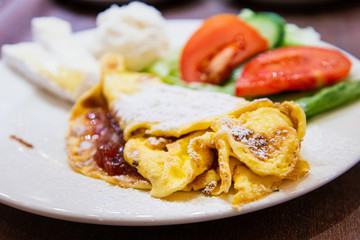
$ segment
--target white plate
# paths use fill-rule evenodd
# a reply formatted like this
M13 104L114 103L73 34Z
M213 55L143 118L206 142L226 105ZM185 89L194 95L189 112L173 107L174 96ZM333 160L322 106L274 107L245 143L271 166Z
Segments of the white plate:
M60 100L34 86L7 68L0 61L0 120L1 124L0 133L0 202L7 205L30 212L54 218L90 223L118 225L162 225L197 222L228 217L248 213L275 205L300 196L325 184L343 173L357 163L360 158L360 128L356 127L360 118L360 101L315 118L309 124L301 151L305 159L309 161L312 169L310 174L296 182L288 182L282 185L279 192L274 193L263 199L246 205L240 212L232 209L229 198L223 197L208 197L198 193L177 193L165 200L151 198L147 192L131 189L124 189L110 185L103 181L87 177L75 172L69 167L65 151L64 138L67 131L67 121L71 105ZM181 21L169 21L168 25L173 45L180 45L198 25L198 21ZM34 145L34 149L30 149L9 138L10 135L15 135ZM356 69L360 69L360 62L354 59ZM360 72L353 72L354 77L360 78Z

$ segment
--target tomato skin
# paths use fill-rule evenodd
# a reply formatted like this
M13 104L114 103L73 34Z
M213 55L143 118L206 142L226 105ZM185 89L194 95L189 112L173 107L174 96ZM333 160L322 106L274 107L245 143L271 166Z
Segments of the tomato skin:
M312 90L327 85L333 84L340 81L348 75L351 69L351 62L344 54L337 50L328 48L304 46L296 46L292 47L284 47L269 51L259 55L247 63L244 68L242 73L238 79L235 88L235 95L242 97L253 97L269 95L285 91L302 90Z
M203 82L215 84L220 83L226 79L234 68L242 62L255 54L268 49L268 41L260 35L256 30L236 15L230 14L220 14L206 19L201 26L190 38L183 49L180 60L180 70L182 79L186 82ZM223 55L216 60L214 60L219 54ZM214 71L211 65L216 66Z

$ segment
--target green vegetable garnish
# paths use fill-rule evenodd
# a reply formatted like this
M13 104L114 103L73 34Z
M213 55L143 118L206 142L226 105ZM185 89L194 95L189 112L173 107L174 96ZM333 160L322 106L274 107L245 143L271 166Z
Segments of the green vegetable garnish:
M168 58L160 60L155 62L146 69L147 72L154 74L161 78L163 82L167 84L180 86L196 90L200 90L216 92L220 92L231 95L234 95L234 91L236 82L239 72L243 66L239 66L238 68L234 70L228 81L221 85L217 85L202 83L187 83L181 80L178 66L179 56L179 51L173 51Z
M354 81L350 82L340 82L336 84L322 89L316 92L314 95L306 97L301 98L295 101L297 103L302 107L308 119L309 118L326 111L342 106L355 100L360 98L360 81Z
M303 92L285 93L269 96L274 101L294 100L303 108L307 118L309 118L324 112L341 106L360 98L360 81L344 81L334 85L317 90ZM248 9L245 9L238 15L243 19L263 33L265 37L269 40L271 48L284 46L299 45L310 45L320 41L320 34L310 27L306 28L300 28L294 24L285 23L284 19L280 16L274 13L256 13ZM157 61L148 67L146 71L156 75L161 78L163 82L171 85L175 85L192 89L219 92L225 93L230 95L234 95L235 84L240 73L245 63L238 67L227 81L221 85L215 85L203 83L187 83L181 80L179 69L179 60L180 50L175 50L168 58Z
M279 46L282 42L285 32L285 27L286 23L284 19L279 15L275 13L271 12L263 12L255 13L249 9L245 9L240 12L239 17L244 20L256 29L262 36L268 40L270 48L274 48Z

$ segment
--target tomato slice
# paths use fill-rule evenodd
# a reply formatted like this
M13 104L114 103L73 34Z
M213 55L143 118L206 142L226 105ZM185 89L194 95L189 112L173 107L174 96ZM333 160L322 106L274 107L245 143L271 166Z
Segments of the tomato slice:
M228 78L234 68L242 62L255 54L268 49L268 41L260 35L255 29L237 16L232 14L220 14L207 19L201 26L190 38L183 49L180 61L180 70L182 79L187 82L203 82L215 84L219 84Z
M309 90L318 88L322 86L329 85L340 81L349 74L351 67L351 62L344 54L337 50L328 48L304 46L296 46L292 47L286 47L275 49L259 55L247 63L244 68L242 73L238 79L235 88L235 95L243 97L252 97L268 95L278 93L283 91L302 90Z

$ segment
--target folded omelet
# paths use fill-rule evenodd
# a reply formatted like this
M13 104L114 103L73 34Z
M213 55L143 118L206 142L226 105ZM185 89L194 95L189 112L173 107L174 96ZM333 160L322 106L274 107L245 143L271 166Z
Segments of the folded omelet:
M150 195L159 198L166 197L177 191L201 191L206 194L216 195L229 193L230 189L234 188L233 206L240 207L244 204L258 199L278 189L283 180L296 180L306 174L310 169L308 164L300 155L301 142L305 134L306 120L304 113L298 105L292 102L274 103L267 99L263 99L249 102L242 98L233 97L219 93L197 91L163 84L157 77L144 73L126 72L122 58L116 55L108 55L102 61L102 82L81 97L72 110L69 133L67 139L68 154L70 163L73 168L85 175L102 179L112 184L141 189L150 189Z

